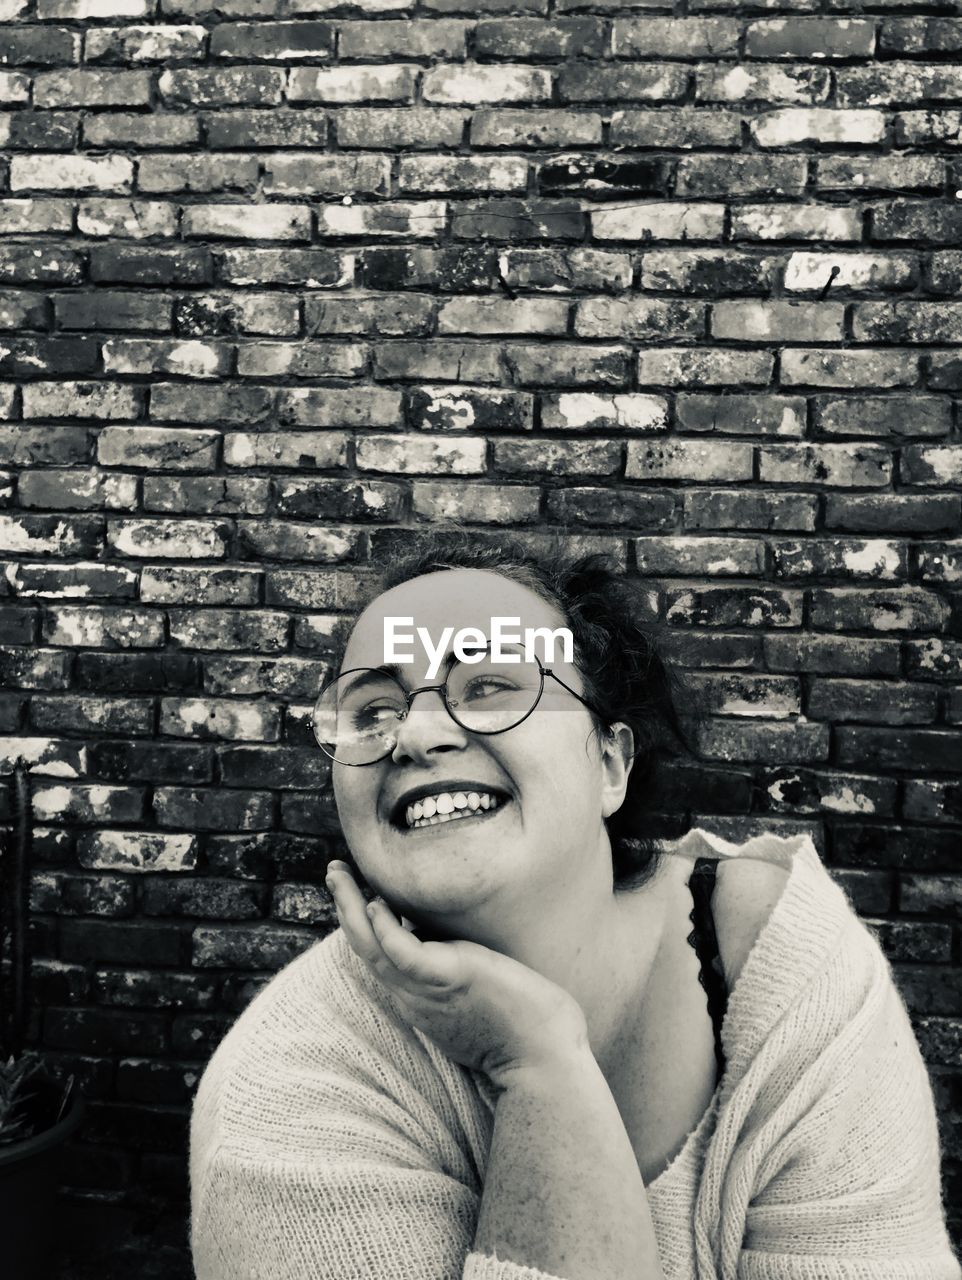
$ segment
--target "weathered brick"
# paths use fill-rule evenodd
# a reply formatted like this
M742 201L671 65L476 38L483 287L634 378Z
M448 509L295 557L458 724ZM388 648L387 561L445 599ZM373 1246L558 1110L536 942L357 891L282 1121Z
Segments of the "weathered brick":
M68 232L72 231L72 207L71 202L47 199L13 199L0 201L0 234L5 235Z
M804 63L779 65L763 62L741 62L734 64L726 63L701 65L696 70L695 101L704 102L759 103L812 105L825 101L829 95L831 84L830 73L826 68Z
M165 742L127 740L98 742L91 749L91 775L114 782L144 781L153 784L165 782L182 783L210 782L212 776L212 754L207 747L200 745L182 745Z
M910 288L915 283L916 267L914 259L906 255L893 254L889 255L835 252L794 252L785 266L784 285L787 291L816 291L822 294L829 288L868 291L883 289Z
M928 364L928 386L933 389L944 389L953 390L962 388L962 354L956 351L946 352L935 351L930 354Z
M140 598L144 603L167 604L192 603L241 605L258 603L261 573L257 570L249 569L212 567L196 569L183 566L145 566L141 573Z
M165 104L198 107L240 105L270 106L280 104L284 85L284 70L263 66L248 67L196 68L177 67L163 71L157 82L158 90ZM275 24L267 24L262 28L269 39L270 30Z
M891 200L872 207L872 240L878 242L916 241L957 245L962 234L962 204L940 203L935 200Z
M27 466L55 464L81 464L89 462L92 448L92 432L86 428L68 427L44 427L26 428L19 424L12 428L0 427L0 462Z
M759 717L770 719L785 719L801 714L801 706L799 682L788 677L744 675L737 673L691 673L687 678L696 699L700 713L724 716Z
M34 787L32 795L33 812L40 821L62 823L78 822L87 824L136 821L143 815L144 793L142 788L100 785L65 784Z
M15 191L21 190L80 191L130 191L133 179L133 164L128 158L118 155L90 156L49 154L40 156L13 156L10 165L10 190Z
M817 511L817 497L813 494L714 489L690 490L684 493L684 524L686 528L727 530L732 529L784 530L814 531Z
M489 287L497 270L497 256L494 248L484 245L444 248L417 246L399 248L382 246L362 249L359 255L361 278L367 288L391 291L426 288L443 292L457 292L472 291ZM382 305L391 299L382 298Z
M135 557L162 557L174 559L223 558L227 551L227 530L222 522L195 520L131 520L111 520L107 535L108 545L124 555Z
M398 485L385 484L378 480L355 481L302 479L274 480L274 509L282 516L322 518L326 520L365 520L388 521L401 520L405 491Z
M945 143L949 145L958 145L962 140L962 111L943 109L937 111L929 109L901 111L895 114L895 142L898 147L936 143Z
M539 513L539 490L535 487L520 485L509 485L448 484L430 481L416 481L412 487L412 509L415 514L432 521L452 520L486 524L521 524L536 521Z
M357 441L357 465L361 470L382 471L396 470L403 474L416 474L434 471L440 474L458 475L479 474L485 470L484 440L471 438L445 439L426 437L370 435Z
M959 748L957 732L932 729L857 727L842 726L836 730L837 751L839 764L885 769L890 768L902 770L908 767L919 771L962 772L962 753Z
M98 463L105 466L130 466L163 470L188 470L214 467L219 433L211 431L194 431L135 426L131 427L108 427L101 432L97 444Z
M827 760L829 753L829 726L801 722L785 723L756 720L744 724L733 720L708 718L700 723L695 731L699 753L710 759L757 761L761 763L814 762Z
M962 303L941 302L861 302L854 307L853 333L857 341L890 342L944 342L961 341Z
M199 675L196 660L179 654L157 653L80 653L77 658L77 689L101 692L141 692L194 690L198 687Z
M548 385L570 385L580 387L599 385L624 388L629 382L628 351L623 348L555 343L545 344L507 344L503 353L504 366L511 381L517 384Z
M962 540L918 543L916 552L918 572L922 580L927 582L962 583Z
M101 564L96 562L75 562L71 564L43 563L34 564L21 562L7 567L6 580L15 595L26 598L41 597L59 599L104 597L131 598L136 594L137 576L135 572L122 566Z
M706 587L695 590L667 591L666 596L666 620L673 625L717 626L799 627L802 617L802 601L800 592L764 587L725 586L721 587Z
M470 129L471 143L477 147L503 147L530 148L599 145L602 140L602 117L595 113L545 109L541 110L514 110L480 109L472 114Z
M273 704L234 700L227 702L205 699L166 698L161 701L159 727L161 733L169 736L205 740L250 741L277 741L280 735L280 708Z
M937 715L937 699L935 687L916 685L893 686L890 681L880 682L862 680L814 679L810 686L806 710L809 716L816 719L840 722L892 725L927 724L934 722Z
M40 515L0 515L0 551L16 554L45 554L70 557L94 555L101 548L103 539L103 520L94 516L63 517Z
M85 470L76 467L69 470L51 469L39 471L23 471L19 477L18 499L21 506L29 508L50 508L56 510L128 510L137 503L137 478L132 475Z
M336 915L331 898L326 889L311 885L286 884L277 886L273 892L271 914L274 918L295 923L309 924L315 927L334 927L336 920Z
M525 192L527 184L527 163L522 157L446 156L427 156L416 158L401 158L398 182L400 192L432 193L444 193L454 191Z
M165 1020L158 1016L137 1013L120 1015L108 1010L74 1009L61 1009L51 1008L44 1013L44 1040L49 1046L80 1053L141 1052L164 1053L167 1047L168 1033ZM99 951L89 957L98 960L103 959Z
M641 298L622 299L606 298L589 298L575 303L574 330L578 336L660 339L701 337L705 330L705 306L684 301Z
M532 429L534 401L530 394L482 388L435 386L415 386L407 393L405 419L410 428L424 430L514 431Z
M651 575L680 576L752 576L764 572L764 544L757 539L730 537L639 537L632 540L639 573Z
M202 650L250 650L256 652L279 652L287 646L288 620L285 614L265 611L220 609L173 610L169 611L170 638L173 645Z
M306 608L319 608L350 607L349 603L343 598L340 585L342 580L338 571L298 570L272 570L267 571L265 596L268 603L297 609ZM321 668L315 666L314 671L320 674Z
M205 155L186 152L174 152L142 157L139 162L137 182L140 192L199 192L204 193L227 190L252 191L257 181L258 173L258 159L248 153L233 155Z
M77 211L77 229L82 235L94 237L124 237L132 239L144 239L158 237L173 238L177 232L177 211L173 205L160 202L96 199L80 202Z
M806 385L845 388L911 386L916 382L918 375L918 357L910 351L874 351L858 349L810 349L784 349L781 356L782 381L784 385Z
M784 147L804 143L827 146L848 144L865 146L878 145L884 141L886 132L886 120L882 111L866 109L840 110L822 107L791 107L765 113L753 118L748 127L756 142L763 147Z
M864 639L826 635L810 635L796 636L783 635L764 637L765 664L774 671L793 671L832 675L898 675L900 670L900 646L898 640Z
M741 117L736 113L714 108L669 107L652 110L615 111L611 116L609 137L612 146L647 146L687 150L694 147L733 148L739 146L741 135ZM559 145L572 145L573 140L563 139Z
M571 476L592 475L612 475L621 469L622 451L619 442L603 440L570 440L554 441L535 439L497 440L494 445L494 470L508 474L549 473Z
M591 290L595 292L621 292L631 287L632 273L631 261L627 253L589 248L539 249L509 249L498 255L497 271L508 286L529 290L567 293L573 290ZM485 284L496 274L491 270Z
M962 783L910 779L905 782L905 794L903 804L903 813L906 818L927 822L934 821L962 822Z
M149 246L106 245L92 247L90 251L90 276L94 282L129 283L148 285L194 285L210 282L212 269L210 251L206 248L190 246L165 247Z
M83 122L83 140L89 147L134 147L142 149L189 146L200 140L199 122L196 117L181 113L157 111L148 115L132 112L104 112L87 116Z
M866 540L834 538L829 540L811 539L800 542L775 542L772 546L775 578L835 577L850 578L863 577L882 581L908 577L907 544L880 539Z
M423 341L380 341L374 348L374 377L393 381L426 378L455 382L496 383L503 379L497 351L486 344L467 343L430 339Z
M357 557L361 542L361 532L342 526L318 526L281 520L245 521L237 525L241 548L251 556L285 560L292 559L332 563ZM242 643L232 647L244 647Z
M888 494L857 495L827 494L825 500L825 528L884 533L899 532L922 533L957 529L962 521L962 496L947 494L920 495Z
M286 61L293 59L320 58L332 56L334 49L334 29L329 22L299 21L288 22L275 20L268 23L230 22L217 27L211 34L210 52L211 58L240 59L256 58Z
M55 738L34 736L4 736L0 740L0 759L5 773L10 773L19 759L23 761L31 774L67 778L76 778L85 773L87 766L87 754L85 748L69 741L59 741Z
M287 93L289 101L344 103L389 102L409 104L414 101L418 66L404 64L384 65L348 66L321 69L313 67L294 68L290 74Z
M546 512L550 519L566 524L620 526L649 529L671 529L675 522L675 502L672 494L656 491L627 490L623 491L600 488L589 488L568 484L563 488L549 491L546 498Z
M5 128L8 135L6 141L11 148L64 153L76 145L78 136L80 115L75 111L37 111L22 109L9 114Z
M774 358L771 352L716 348L657 347L639 352L638 359L638 379L640 387L663 385L670 386L687 385L699 386L766 385L771 381Z
M644 244L654 240L716 240L722 238L725 212L724 205L706 202L690 203L683 201L655 202L626 207L592 210L590 216L592 235L599 240L624 240Z
M751 57L849 58L872 56L875 45L875 25L872 20L860 18L781 17L754 21L748 24L745 51Z
M232 928L199 927L193 930L193 965L198 968L252 969L278 971L317 941L317 933L311 930L259 924L255 926L238 925Z
M153 383L151 390L150 415L152 419L168 422L244 424L251 427L274 420L275 392L273 388L229 383L201 387L178 383Z
M326 111L307 108L293 110L274 106L270 111L242 111L220 110L204 115L203 120L208 146L214 149L252 148L284 146L324 148L329 128ZM324 165L326 157L318 155L318 165Z
M690 197L704 196L717 197L720 191L730 195L801 195L806 181L806 160L801 156L744 155L734 156L688 155L679 160L676 183L676 194Z
M271 818L271 793L262 790L200 789L177 787L158 787L154 797L154 810L158 824L163 828L184 827L197 831L252 830L269 828Z
M429 149L437 147L456 147L460 145L467 117L466 112L442 108L414 108L405 109L365 108L347 108L338 112L336 121L337 139L340 146L364 149Z
M45 731L80 731L139 735L150 734L153 724L153 703L150 699L106 698L94 696L52 697L35 696L30 703L30 718L32 726Z
M514 300L484 297L459 297L441 303L438 314L438 325L440 333L505 334L563 334L567 328L568 302L563 300L530 298Z
M154 26L94 27L87 31L84 44L85 62L112 64L198 60L203 57L207 31L202 25L185 25Z
M625 475L627 479L655 481L666 480L726 481L749 480L752 476L752 446L748 444L713 441L675 439L649 442L629 440Z
M38 329L46 326L46 309L43 298L24 290L0 290L0 329L5 330ZM0 277L7 278L18 273L27 263L13 254L0 255ZM33 262L40 266L38 259L34 257Z
M140 609L106 607L86 604L78 606L61 606L49 608L42 623L45 642L56 645L98 648L158 647L163 644L164 638L162 614Z
M410 294L391 297L373 296L307 297L304 304L305 328L308 335L353 334L399 336L410 336L429 333L434 325L436 302L432 297Z
M911 678L934 679L962 680L962 643L948 639L933 638L919 641L909 641L905 647L906 671Z
M211 341L113 338L103 343L102 348L105 372L125 374L173 374L197 378L213 378L227 373L230 361L231 348L227 344Z
M300 388L282 391L278 400L277 417L279 422L301 425L332 427L361 426L389 426L398 424L401 412L401 394L395 391L377 387L357 388Z
M836 74L836 92L839 103L846 106L911 105L934 103L943 100L956 103L962 96L962 72L959 67L942 64L925 64L907 61L884 61L861 67L840 67Z
M645 253L642 259L641 285L642 289L712 295L735 293L769 293L775 282L777 260L771 257L728 249L705 249L701 250L658 250Z
M347 458L347 436L342 432L328 431L322 432L293 431L289 432L265 432L254 434L235 432L226 435L224 441L224 464L229 467L255 467L294 469L312 468L325 470L345 467Z
M152 293L132 293L103 289L93 293L60 295L54 298L54 308L58 327L65 330L149 330L170 331L172 315L172 301Z
M185 238L227 238L279 240L305 240L310 238L310 211L307 206L284 204L269 205L257 204L211 204L188 206L183 212L182 231Z
M684 431L715 432L734 434L801 436L805 433L806 403L802 398L730 394L718 396L683 394L676 398L676 423Z
M185 514L218 515L244 514L249 515L263 514L267 511L269 498L268 482L265 478L249 476L215 476L181 477L144 476L143 506L145 511Z
M935 593L907 585L890 589L842 588L811 591L811 625L816 628L833 630L917 631L941 630L947 606Z
M613 395L581 392L542 396L542 427L547 430L591 430L645 432L662 431L667 428L667 401L660 397L631 393Z
M30 906L32 911L60 915L87 915L117 917L132 916L134 911L133 886L119 877L97 876L79 876L53 872L34 872L30 887Z
M561 65L558 76L557 92L562 102L605 102L648 101L668 102L681 100L685 94L688 79L687 70L678 64L638 63L611 65L593 63Z
M24 387L22 397L24 418L52 417L112 419L135 417L139 415L142 403L142 396L138 388L108 382L38 382Z
M797 204L745 204L733 208L731 219L731 239L736 240L789 240L843 242L858 242L862 236L862 212L856 208Z
M34 77L34 105L43 108L71 107L146 106L150 103L151 78L149 72L125 70L118 71L73 69L41 72Z
M808 769L779 767L765 770L757 789L759 807L770 812L821 812L886 816L894 813L897 787L893 780L853 774L827 774ZM876 909L887 909L890 898L890 886L886 883L879 885L873 878L868 885L858 885L860 899L872 899L878 904Z
M910 445L900 450L900 475L904 483L922 486L958 486L962 481L962 448L951 444L941 445Z
M945 180L945 161L939 157L899 153L894 155L848 154L820 157L817 163L816 186L819 191L882 191L905 192L913 189L935 191L941 191Z
M550 72L525 66L495 65L465 63L434 66L425 73L422 88L423 101L432 103L478 105L486 103L513 102L529 103L550 100L553 80Z
M352 154L326 156L311 152L280 153L264 157L264 179L263 188L266 194L312 194L338 196L363 194L386 195L390 192L390 162L387 156ZM427 190L431 188L414 186L414 190ZM402 179L401 190L406 186Z
M176 328L179 335L203 337L221 333L246 333L283 336L296 334L300 328L300 303L295 296L272 293L255 293L231 296L219 294L192 295L178 300L176 310ZM261 349L257 344L246 344L240 347L238 354L239 374L244 375L250 371L239 367L243 363L251 363L248 355Z
M877 436L946 436L951 431L951 415L949 402L938 398L915 395L911 397L875 396L860 396L843 398L821 397L815 398L816 418L820 431L828 435Z
M68 28L36 25L23 25L17 28L5 28L0 36L0 60L6 66L29 64L41 64L52 65L77 62L79 58L80 43L79 36ZM1 14L0 20L10 21L6 14Z
M344 59L358 59L403 57L464 59L466 48L466 34L471 24L461 19L417 19L408 17L400 20L358 21L338 21L339 56ZM475 29L479 39L483 40L481 33L484 27L501 25L482 23Z
M538 163L535 170L538 189L546 195L569 194L598 201L617 196L667 195L672 171L671 166L661 159L645 157L630 159L589 154L572 154Z

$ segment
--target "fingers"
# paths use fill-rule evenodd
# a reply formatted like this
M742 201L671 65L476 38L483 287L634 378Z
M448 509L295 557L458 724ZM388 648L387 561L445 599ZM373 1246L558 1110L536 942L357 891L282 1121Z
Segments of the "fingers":
M337 862L328 868L326 882L334 900L341 925L353 950L363 960L375 967L385 959L383 950L373 930L365 909L366 905L361 892L345 864Z
M398 922L390 908L382 900L376 900L368 905L367 911L375 935L388 959L406 977L420 984L445 985L449 979L439 969L438 961L443 959L443 948L438 952L438 944L424 944Z

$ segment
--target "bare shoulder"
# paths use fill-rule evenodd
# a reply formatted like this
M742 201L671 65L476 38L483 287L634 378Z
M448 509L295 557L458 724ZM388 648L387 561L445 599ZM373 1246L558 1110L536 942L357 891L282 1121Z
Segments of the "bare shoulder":
M769 918L786 884L789 874L788 869L757 858L736 857L719 861L712 904L719 950L729 990L733 987L754 944Z

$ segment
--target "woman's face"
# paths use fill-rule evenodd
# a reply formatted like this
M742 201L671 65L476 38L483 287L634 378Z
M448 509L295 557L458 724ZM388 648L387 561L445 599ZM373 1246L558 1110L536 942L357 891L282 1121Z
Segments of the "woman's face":
M627 729L608 746L595 735L587 707L549 677L534 713L516 727L495 735L473 734L453 721L437 691L417 694L399 727L396 747L385 759L362 768L333 764L334 789L341 826L356 863L370 885L398 910L416 922L443 921L507 903L531 905L546 893L570 893L585 876L611 875L610 848L603 820L621 805L630 764L623 753ZM520 618L520 629L564 627L562 615L528 588L487 570L462 569L431 573L399 585L377 598L357 620L341 669L384 665L384 619L392 616L414 621L400 629L410 633L423 626L436 646L445 628L477 628L489 637L492 617ZM433 825L410 826L410 803L423 798L428 795L495 796L497 807L469 809L467 815ZM418 641L403 648L416 659L401 666L407 690L443 682L448 666L429 679L429 657ZM586 693L577 668L556 658L545 663L579 694Z

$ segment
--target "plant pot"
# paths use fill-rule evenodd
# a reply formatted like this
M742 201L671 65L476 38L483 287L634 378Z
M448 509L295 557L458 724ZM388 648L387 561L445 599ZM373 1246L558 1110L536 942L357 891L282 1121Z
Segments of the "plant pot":
M54 1211L63 1146L74 1134L82 1121L85 1109L82 1095L75 1088L65 1114L58 1122L56 1118L64 1088L51 1082L39 1082L32 1105L39 1121L47 1126L30 1138L9 1144L0 1145L0 1238L3 1261L3 1273L7 1280L51 1280L50 1266L54 1246L61 1240Z

